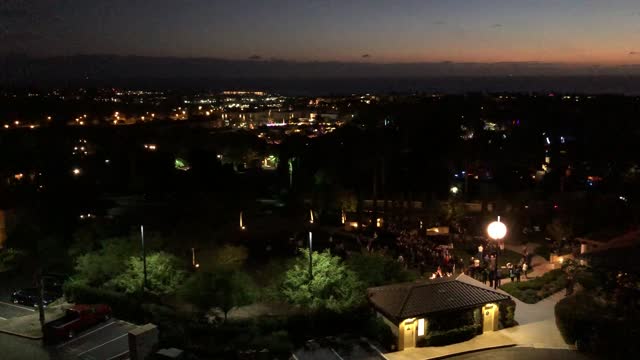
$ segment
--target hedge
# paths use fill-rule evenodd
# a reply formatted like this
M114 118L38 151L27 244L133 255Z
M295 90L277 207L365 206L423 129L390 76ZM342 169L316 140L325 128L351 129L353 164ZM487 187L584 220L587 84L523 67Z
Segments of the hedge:
M128 295L113 291L95 288L78 282L69 281L64 284L64 294L68 301L78 303L92 304L101 303L108 304L111 308L115 317L137 323L145 321L145 313L142 307L142 295Z
M637 324L640 319L640 310L629 311L622 317L618 317L613 304L600 304L592 296L582 293L567 297L558 302L555 307L556 323L565 341L569 344L577 346L579 350L591 352L601 355L605 355L610 358L635 357L640 350L640 345L637 340L640 336L640 328Z
M561 269L556 269L550 271L539 277L530 280L519 282L512 282L504 284L500 288L516 298L526 303L531 304L535 303L561 290L565 289L566 285L566 281L564 273Z
M508 299L500 302L499 307L499 315L500 329L505 328L512 327L518 324L515 320L515 314L516 304L514 300Z
M465 341L470 340L481 332L481 325L477 324L468 325L453 329L444 331L431 331L427 337L418 339L416 345L417 347L436 346L442 346Z

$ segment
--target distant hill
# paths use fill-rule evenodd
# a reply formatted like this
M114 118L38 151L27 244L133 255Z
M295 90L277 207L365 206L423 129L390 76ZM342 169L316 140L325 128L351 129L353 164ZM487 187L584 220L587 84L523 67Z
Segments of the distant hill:
M438 88L422 84L429 80L458 78L456 87L464 88L460 78L485 78L477 81L486 83L488 77L511 79L530 77L586 77L592 79L577 87L588 85L594 87L583 92L592 92L598 87L592 82L599 77L613 76L620 84L611 84L606 86L609 92L638 92L627 87L638 87L636 79L628 86L623 83L631 81L626 77L640 76L640 65L612 66L578 65L528 62L496 63L461 63L449 62L427 63L397 63L381 64L366 62L298 62L278 60L229 60L209 58L186 58L96 55L83 55L41 58L24 55L6 55L0 58L0 86L62 86L84 84L123 86L191 86L208 87L210 83L248 84L268 81L272 85L308 80L317 83L334 82L339 78L343 86L364 80L396 84L401 91ZM550 84L546 85L522 91L546 90ZM467 80L472 91L488 90L473 85ZM518 80L516 86L527 85L526 81ZM347 89L334 88L337 93ZM558 86L566 85L558 81ZM532 78L528 81L541 81Z

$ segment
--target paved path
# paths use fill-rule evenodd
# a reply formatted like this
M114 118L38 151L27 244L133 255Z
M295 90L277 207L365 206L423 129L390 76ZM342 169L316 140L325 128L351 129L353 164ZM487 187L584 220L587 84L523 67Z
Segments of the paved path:
M456 356L448 357L448 359L455 360L465 360L469 359L478 360L510 360L514 359L521 360L536 360L540 359L551 360L584 360L593 359L593 358L580 352L555 349L539 349L524 347L513 347L501 349L489 350Z
M350 338L337 338L326 338L308 341L305 346L295 351L292 355L293 360L385 360L385 357L374 346L364 339Z
M6 302L0 301L0 321L22 316L28 315L33 313L37 310L35 308L17 304L14 304L10 302Z
M8 334L0 333L0 359L5 360L43 360L56 359L47 349L43 347L40 340L32 340Z
M128 332L136 327L135 325L122 321L113 319L105 323L100 323L80 333L76 337L65 342L52 347L51 350L59 359L79 359L88 360L128 358Z
M385 354L386 358L390 360L424 360L437 358L448 355L470 351L478 349L483 349L502 346L513 346L517 344L509 337L499 332L490 332L479 335L468 341L460 343L443 346L438 346L419 348L412 348L392 353Z
M521 276L521 281L526 281L543 275L547 272L556 268L549 261L542 257L534 254L531 259L532 271L528 272L527 277ZM519 244L505 243L505 249L521 254L523 254L524 246L523 244ZM526 247L531 254L539 244L533 243L527 243ZM501 279L501 284L509 283L511 281L507 273L503 272L506 276Z

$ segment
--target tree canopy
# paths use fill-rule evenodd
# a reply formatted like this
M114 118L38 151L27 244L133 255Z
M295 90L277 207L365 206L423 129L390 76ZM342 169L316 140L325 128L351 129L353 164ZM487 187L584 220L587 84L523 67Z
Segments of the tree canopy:
M147 290L156 295L166 295L174 293L181 285L184 281L186 277L185 265L183 261L175 256L164 252L157 252L149 255L146 260L147 264ZM127 260L126 270L113 279L109 284L118 289L130 294L138 292L140 290L144 280L143 260L139 257L133 256Z
M226 319L229 311L236 307L250 304L255 299L255 293L253 283L250 277L245 273L237 270L223 269L218 269L217 271L211 272L197 272L188 279L180 289L180 293L181 297L198 308L201 312L205 312L214 307L220 308L224 313Z
M365 286L370 287L379 286L392 283L406 282L415 280L416 275L404 269L403 265L389 257L375 253L373 254L357 254L349 258L346 263L349 269L356 273Z
M309 273L309 249L300 249L300 255L296 258L287 271L282 286L282 294L290 303L313 310L327 310L342 312L360 304L364 301L364 285L353 271L347 268L338 256L332 256L328 250L321 253L312 252L312 263L313 277Z
M86 253L77 257L75 266L76 274L74 280L90 286L103 287L123 291L127 293L133 293L141 290L144 277L143 262L138 253L137 245L125 239L113 239L102 242L100 249ZM174 292L184 280L186 276L184 261L173 255L163 252L154 252L147 255L147 276L148 280L147 289L151 294L164 295Z

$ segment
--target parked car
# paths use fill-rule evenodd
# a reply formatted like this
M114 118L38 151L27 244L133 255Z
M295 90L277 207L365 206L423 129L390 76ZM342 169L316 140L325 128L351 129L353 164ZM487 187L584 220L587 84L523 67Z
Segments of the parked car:
M37 288L26 288L15 291L11 296L11 301L16 304L22 304L28 306L38 307L39 289ZM43 306L45 307L49 304L58 299L62 295L60 294L53 293L45 290L43 298Z
M44 336L46 341L51 342L55 342L74 337L78 333L84 329L103 321L110 319L112 312L111 308L107 305L103 304L94 304L92 305L75 305L67 310L63 317L45 324L44 329Z

